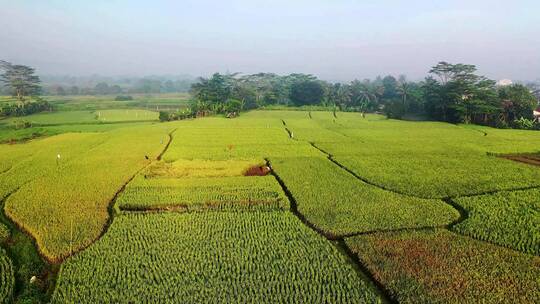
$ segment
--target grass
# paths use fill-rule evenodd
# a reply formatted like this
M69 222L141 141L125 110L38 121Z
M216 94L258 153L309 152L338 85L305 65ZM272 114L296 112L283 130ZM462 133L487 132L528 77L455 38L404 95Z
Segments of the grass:
M201 302L254 303L298 302L303 303L344 303L378 303L380 299L370 285L355 270L337 248L302 224L296 217L286 212L253 212L245 213L208 212L183 214L131 214L118 216L107 234L89 249L71 258L62 266L52 303L111 302L119 303L140 302L196 303Z
M157 121L159 116L158 112L154 112L145 110L131 109L127 109L123 110L100 110L93 113L97 116L97 120L103 122L108 122L131 121Z
M530 189L532 190L501 192L495 194L471 197L467 197L456 199L456 202L464 208L469 213L469 218L465 221L453 227L455 231L481 240L485 240L491 242L527 253L540 255L540 189Z
M53 105L55 109L62 111L97 110L135 108L146 108L158 111L160 107L167 109L180 108L186 107L190 98L189 94L185 93L173 93L171 94L130 94L134 99L130 101L118 101L114 100L117 95L107 95L93 96L89 95L71 96L49 96L45 98Z
M399 303L502 303L506 302L519 303L536 303L540 297L540 258L518 252L461 236L442 229L437 230L394 233L379 233L349 238L345 241L373 274L375 278L385 286Z
M325 158L310 157L312 158L271 158L271 163L278 176L282 179L298 204L298 211L319 228L334 235L343 235L369 231L444 225L456 220L459 216L458 211L441 201L412 198L383 190L360 181L350 174Z
M30 122L35 125L59 125L64 124L87 123L97 123L96 116L93 112L89 111L63 111L59 112L44 112L30 115L22 117L10 118L3 121L8 124L15 120L24 120Z

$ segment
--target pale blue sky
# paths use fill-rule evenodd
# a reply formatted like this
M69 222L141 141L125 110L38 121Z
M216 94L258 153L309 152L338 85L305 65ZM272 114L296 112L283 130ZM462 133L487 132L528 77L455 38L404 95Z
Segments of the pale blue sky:
M191 74L197 76L219 71L252 73L260 71L282 73L300 72L316 74L325 79L338 80L371 77L381 74L406 74L415 79L422 78L433 64L440 60L476 64L481 72L495 79L506 78L526 80L540 78L540 1L459 0L455 1L413 0L407 1L297 0L281 1L126 1L46 1L0 0L0 58L37 67L42 74L109 75Z

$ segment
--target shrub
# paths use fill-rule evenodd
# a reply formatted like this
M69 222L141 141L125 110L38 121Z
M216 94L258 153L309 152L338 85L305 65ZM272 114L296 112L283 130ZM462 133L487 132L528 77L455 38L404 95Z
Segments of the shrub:
M129 95L119 95L115 97L115 101L128 101L133 100L133 97Z

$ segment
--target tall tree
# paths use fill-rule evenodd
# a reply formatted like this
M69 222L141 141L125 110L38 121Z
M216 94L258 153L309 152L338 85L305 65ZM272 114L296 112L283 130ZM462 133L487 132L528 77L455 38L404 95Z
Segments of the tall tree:
M511 122L517 119L524 118L531 119L533 111L537 105L536 97L532 94L528 88L520 84L512 84L514 85L499 87L498 90L498 94L502 104L502 117L505 122Z
M290 94L290 98L293 103L298 106L319 104L322 102L324 95L324 89L320 81L307 79L299 79L292 84Z
M426 95L426 109L430 115L434 118L452 122L463 122L480 121L484 123L488 122L489 118L495 114L497 107L497 99L495 87L495 82L484 77L475 74L477 68L473 65L459 64L452 64L445 62L440 62L430 70L431 77L426 78L424 88ZM433 77L434 76L438 77L438 81Z
M0 76L0 80L10 89L12 93L20 102L24 101L26 96L39 95L41 89L39 76L35 75L35 70L30 67L22 65L14 65L5 61L0 61L0 67L4 72Z

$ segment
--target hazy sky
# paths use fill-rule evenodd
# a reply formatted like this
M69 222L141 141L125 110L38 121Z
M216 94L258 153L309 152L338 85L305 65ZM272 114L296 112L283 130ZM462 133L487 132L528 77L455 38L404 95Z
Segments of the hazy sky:
M88 1L0 0L0 59L35 66L40 74L103 75L128 75L177 74L206 75L216 71L252 73L261 71L280 73L302 72L315 74L327 80L344 80L371 77L381 74L406 74L413 79L423 78L430 67L440 60L476 64L481 72L494 79L506 78L526 80L540 79L540 1L457 0L453 1L419 0L398 1L380 0L341 0L205 1L140 1L128 0Z

